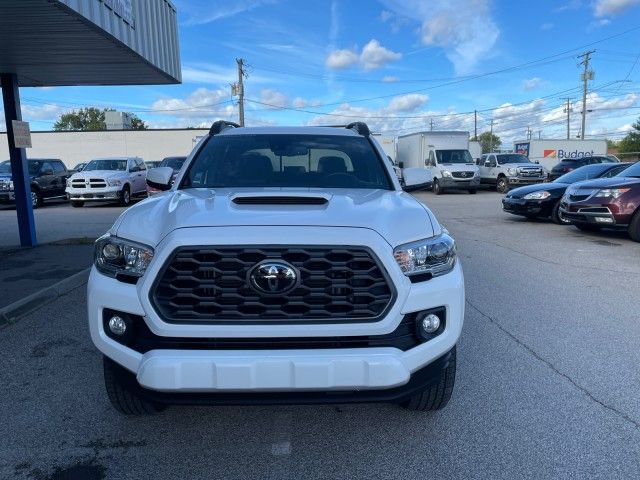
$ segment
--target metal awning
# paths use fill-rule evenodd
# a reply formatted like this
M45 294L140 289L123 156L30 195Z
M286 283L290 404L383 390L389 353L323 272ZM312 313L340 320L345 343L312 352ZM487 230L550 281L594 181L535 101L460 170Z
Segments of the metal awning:
M0 0L0 72L17 74L19 86L110 85L157 84L179 83L181 79L177 31L176 11L172 4L167 0ZM122 9L123 4L130 9L125 13Z

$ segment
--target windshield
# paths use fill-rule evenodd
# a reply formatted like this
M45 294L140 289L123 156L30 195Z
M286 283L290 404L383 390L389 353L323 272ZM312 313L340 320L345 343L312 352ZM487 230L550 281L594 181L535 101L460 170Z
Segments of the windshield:
M472 157L468 150L437 150L436 152L437 160L439 164L464 164L466 163L473 164L474 162Z
M92 160L84 167L82 171L110 170L119 171L127 171L127 159L103 159L101 160Z
M608 170L610 166L598 164L589 165L578 168L557 178L554 182L561 183L567 183L567 184L600 177L604 172Z
M362 137L307 135L262 134L254 135L215 136L210 138L191 163L180 188L261 187L349 188L393 189L382 163L368 140Z
M616 175L618 177L631 177L640 178L640 162L637 162L632 165L626 169Z
M169 167L176 171L180 170L186 159L186 157L169 157L164 159L163 159L158 166L159 167Z
M519 154L509 154L505 155L498 155L497 158L498 164L526 163L532 163L525 155Z
M0 163L0 174L11 174L11 168L10 161L2 161L4 162Z

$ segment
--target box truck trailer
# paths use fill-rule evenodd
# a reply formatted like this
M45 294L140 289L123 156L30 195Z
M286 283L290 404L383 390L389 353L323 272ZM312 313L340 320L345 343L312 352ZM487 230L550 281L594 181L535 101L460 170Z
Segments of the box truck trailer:
M480 158L482 155L482 147L479 141L469 141L469 150L472 157L476 163Z
M425 131L398 137L396 147L398 165L401 169L404 177L416 171L427 172L432 184L433 193L440 194L447 189L463 189L475 194L480 183L479 170L469 151L469 133L462 131Z
M530 161L535 162L540 164L548 170L550 170L560 161L567 158L580 158L590 156L603 155L607 155L607 147L606 140L561 139L557 140L546 139L536 140L530 140L514 142L514 151L528 157Z

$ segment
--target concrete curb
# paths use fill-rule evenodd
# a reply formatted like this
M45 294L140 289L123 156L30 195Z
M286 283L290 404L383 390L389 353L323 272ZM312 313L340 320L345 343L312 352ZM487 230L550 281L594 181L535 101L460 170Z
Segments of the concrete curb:
M21 318L37 310L47 304L68 293L72 290L87 283L90 269L88 268L43 289L0 309L0 328L6 325L15 323Z

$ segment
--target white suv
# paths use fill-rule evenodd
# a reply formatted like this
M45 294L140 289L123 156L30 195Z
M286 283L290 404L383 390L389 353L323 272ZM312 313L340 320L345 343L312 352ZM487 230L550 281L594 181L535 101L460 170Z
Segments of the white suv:
M146 195L147 191L146 179L147 169L143 160L139 157L117 157L113 158L103 158L91 160L81 171L72 175L67 181L66 193L73 207L82 207L85 201L117 201L124 206L128 206L131 202L132 197Z
M402 189L383 151L370 139L368 126L358 122L347 127L241 128L229 122L215 122L207 136L196 146L172 186L170 168L157 168L149 171L148 184L168 192L145 200L125 211L106 235L96 242L96 254L88 285L88 316L92 340L104 356L104 377L108 396L115 409L126 414L154 413L169 404L200 404L394 402L418 411L444 408L453 392L456 364L456 347L464 317L464 281L454 242L429 209Z

